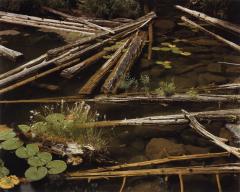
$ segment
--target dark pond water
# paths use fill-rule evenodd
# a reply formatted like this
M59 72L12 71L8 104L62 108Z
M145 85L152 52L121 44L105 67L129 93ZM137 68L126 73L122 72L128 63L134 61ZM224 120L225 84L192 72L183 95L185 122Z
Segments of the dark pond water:
M155 26L155 36L154 47L162 47L161 43L171 43L185 52L190 52L191 56L186 56L175 54L170 51L153 51L153 59L150 61L146 59L147 55L147 49L145 49L141 57L132 69L132 77L139 78L143 74L148 75L151 80L150 89L154 90L159 87L159 83L163 81L174 81L178 92L186 92L193 87L205 86L211 84L220 84L240 81L239 76L240 68L235 66L219 64L218 62L227 62L240 63L240 57L239 53L207 36L203 33L177 23L181 23L178 15L174 15L174 17L157 19ZM5 46L24 53L25 57L24 61L17 63L13 63L4 58L0 57L0 73L5 72L15 67L44 53L48 50L65 44L78 38L70 34L59 34L52 32L48 32L30 28L7 25L0 23L0 42ZM220 150L215 147L201 146L201 141L196 142L193 138L198 138L191 131L187 131L180 133L166 133L164 134L156 132L152 129L146 131L146 129L137 128L130 130L127 127L120 130L114 130L110 132L112 138L110 144L111 158L121 163L141 161L146 160L149 158L146 154L146 146L152 138L159 138L163 137L180 143L202 147L212 152ZM71 95L76 95L84 82L86 82L89 75L93 74L100 65L91 68L79 74L76 78L71 81L61 78L56 74L30 85L25 86L2 97L2 99L25 99L62 96ZM174 106L150 105L124 105L118 106L104 105L92 105L92 109L96 110L101 114L105 114L107 119L115 119L134 118L155 115L171 114L180 113L181 109L192 111L209 110L219 108L236 108L240 106L223 105L225 106L200 104L202 105L179 105ZM122 181L120 180L108 180L88 183L86 182L70 182L62 181L61 178L56 177L36 183L32 185L22 185L18 188L11 191L34 192L67 192L76 191L92 192L96 191L103 192L119 191ZM146 179L138 178L131 178L127 180L126 191L132 191L136 192L147 191L179 191L178 177L169 177L169 182L165 182L165 178L161 177L151 177ZM1 105L1 124L7 124L12 126L29 121L29 111L42 107L37 104L25 105L27 104ZM214 180L214 176L196 176L185 178L186 191L218 191ZM221 179L224 191L239 191L239 177L235 176L223 175ZM60 91L50 92L36 86L41 83L44 83L57 85L61 87ZM167 61L171 62L170 68L156 63L159 61ZM17 167L22 165L15 162L7 162ZM201 162L195 162L195 164L201 165Z

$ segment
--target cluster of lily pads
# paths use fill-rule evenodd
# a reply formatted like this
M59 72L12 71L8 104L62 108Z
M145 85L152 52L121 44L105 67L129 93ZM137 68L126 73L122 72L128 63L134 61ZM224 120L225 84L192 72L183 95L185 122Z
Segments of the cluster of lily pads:
M24 142L19 139L14 131L10 129L7 129L0 132L0 139L1 143L0 145L1 149L8 151L15 151L16 156L22 159L26 160L30 167L25 171L25 176L27 180L32 181L37 181L42 179L49 174L59 174L63 172L68 168L65 162L61 160L52 160L52 155L47 152L41 152L37 144L28 144L24 147ZM4 161L0 161L0 187L6 189L14 187L14 185L18 184L19 182L16 176L8 176L10 172L4 165ZM18 126L22 130L27 131L27 126Z

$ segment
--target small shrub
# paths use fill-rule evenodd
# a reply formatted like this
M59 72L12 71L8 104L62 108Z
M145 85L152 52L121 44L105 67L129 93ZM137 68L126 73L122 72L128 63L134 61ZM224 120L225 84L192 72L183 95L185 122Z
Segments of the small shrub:
M134 0L86 0L84 6L84 10L91 14L95 15L96 17L109 18L124 17L131 18L135 18L139 16L140 10L140 6L138 2Z
M174 82L173 80L170 82L160 82L160 87L154 91L156 92L156 93L163 96L170 96L174 95L176 91L176 87Z

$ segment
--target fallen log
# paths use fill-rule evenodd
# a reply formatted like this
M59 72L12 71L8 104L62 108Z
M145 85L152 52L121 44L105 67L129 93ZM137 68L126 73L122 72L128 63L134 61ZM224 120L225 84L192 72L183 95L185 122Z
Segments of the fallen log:
M146 161L133 163L124 164L106 167L102 167L94 169L86 170L82 171L85 172L89 172L87 173L94 172L102 172L119 170L129 168L138 167L152 166L164 164L173 162L182 161L189 161L203 159L208 159L225 157L229 157L230 154L227 152L222 152L220 153L216 153L198 154L191 155L175 156L170 156L166 158L153 160Z
M152 52L153 38L153 23L151 23L149 24L148 35L148 39L149 43L148 48L148 60L151 60L152 58Z
M122 46L119 47L116 52L112 55L110 59L109 58L100 69L92 76L82 88L79 92L79 94L91 94L93 91L99 84L102 79L113 67L119 59L123 53L123 51L129 44L131 39L129 39L125 41Z
M60 75L63 77L70 79L72 78L81 71L87 67L88 67L94 63L95 63L108 53L109 52L104 50L92 56L81 62L80 63L73 66L62 71Z
M15 51L1 45L0 46L0 55L4 56L8 58L13 61L17 61L19 59L23 57L23 54L19 52Z
M186 13L190 14L190 15L205 21L216 26L219 26L225 29L227 29L229 30L237 33L240 34L240 26L234 24L230 22L219 19L212 17L209 16L203 13L197 11L191 10L187 8L183 7L179 5L176 5L178 6L174 6L178 9Z
M234 164L230 164L214 165L209 166L177 167L166 168L146 169L141 169L133 170L119 171L93 172L95 173L87 172L75 172L69 173L66 175L66 179L70 180L89 179L102 179L111 178L132 177L139 177L159 175L194 175L201 174L205 175L216 174L225 174L230 173L234 174L240 173L240 167L238 163Z
M199 123L194 114L191 114L186 111L183 111L186 116L189 120L190 122L190 126L197 132L201 135L208 139L209 140L213 143L230 153L234 155L235 156L240 159L240 148L233 147L228 145L223 142L223 139L218 137L207 131L205 127Z
M146 32L140 32L136 34L125 53L124 53L119 61L116 65L111 73L104 83L101 90L103 92L106 94L111 93L116 93L116 92L121 81L125 79L125 77L130 70L135 61L139 56L141 53L143 46L144 48L146 37Z
M181 17L181 20L197 28L213 37L219 41L224 43L230 47L237 51L240 51L240 46L222 37L221 36L214 33L208 30L194 22L190 20L185 17Z
M234 83L230 84L225 84L221 85L211 86L204 89L206 90L240 90L240 83Z
M185 116L184 114L179 114L175 115L155 116L154 116L132 119L119 120L107 121L100 121L92 123L87 123L79 125L76 125L80 128L107 128L120 127L124 127L129 126L127 127L145 126L149 127L153 126L155 128L159 127L160 128L164 131L176 131L176 128L180 129L185 126L183 125L188 125L189 121ZM201 112L197 112L191 113L201 122L208 121L217 121L232 122L236 122L239 120L240 116L240 110L238 109L231 109L227 110L209 111Z

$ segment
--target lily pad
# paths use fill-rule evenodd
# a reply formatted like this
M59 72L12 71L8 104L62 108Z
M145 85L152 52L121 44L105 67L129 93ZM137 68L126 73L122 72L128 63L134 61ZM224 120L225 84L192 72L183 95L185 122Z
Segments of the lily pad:
M181 55L186 56L190 56L192 54L189 52L181 52Z
M25 173L25 176L28 180L33 181L37 181L42 179L46 176L48 171L46 167L38 167L40 168L35 167L31 167L27 169Z
M46 131L47 131L48 124L45 122L38 122L34 124L31 126L32 131L36 133L42 133Z
M38 153L37 156L32 157L28 159L28 164L34 167L44 166L45 165L52 160L52 155L50 153L46 152L40 152L42 153Z
M14 131L10 130L3 130L5 131L1 131L0 134L0 141L5 141L15 137L16 135L16 133Z
M164 42L165 43L161 43L161 45L166 46L170 48L173 48L177 46L175 45L170 43Z
M19 184L20 182L18 178L19 177L14 176L10 176L8 177L4 177L0 179L0 188L5 189L9 189L14 188L14 186Z
M171 63L170 61L157 61L156 64L163 65L164 67L164 68L168 69L172 68Z
M1 142L1 147L5 150L15 150L17 149L23 145L23 142L21 141L17 138L12 138L8 140L7 140L2 143Z
M152 50L155 51L160 51L160 47L152 47Z
M28 132L28 130L29 132L31 128L29 127L31 126L25 125L18 125L18 128L24 133Z
M158 50L160 51L171 51L171 48L167 47L163 47Z
M4 162L1 158L0 160L0 167L3 167L4 166Z
M47 168L49 168L48 173L51 174L59 174L63 172L67 169L67 166L65 162L60 160L53 160L55 161L51 161L47 164Z
M10 172L9 171L6 167L0 167L0 178L2 178L8 175L9 175Z
M39 148L37 144L29 144L25 147L21 147L16 150L16 152L15 152L17 157L22 158L28 158L32 157L38 153L39 152Z

